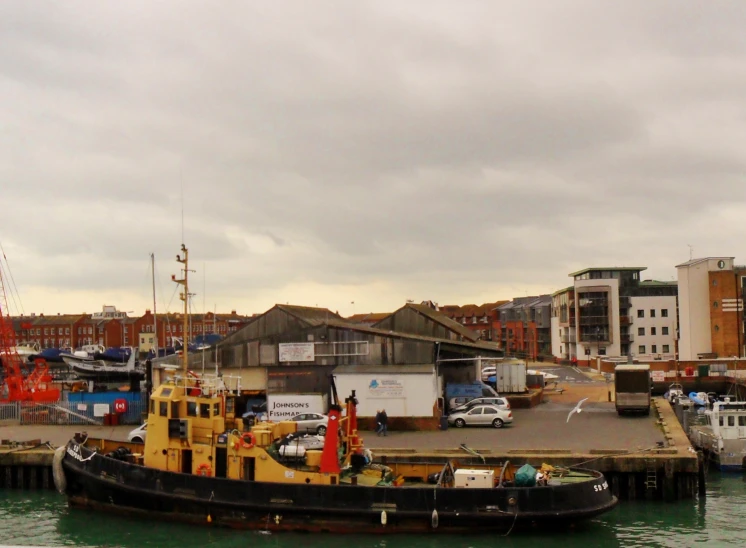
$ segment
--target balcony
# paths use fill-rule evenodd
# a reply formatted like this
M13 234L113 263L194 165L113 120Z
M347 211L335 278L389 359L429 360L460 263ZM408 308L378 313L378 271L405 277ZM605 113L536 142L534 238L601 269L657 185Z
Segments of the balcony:
M579 325L584 326L588 326L603 325L608 326L610 322L607 316L581 316L579 319Z
M619 319L620 323L621 326L625 326L629 325L633 323L633 318L629 315L620 315Z
M570 334L563 334L560 338L561 342L564 343L576 343L577 339L575 334L574 332Z
M621 344L629 344L633 342L634 338L633 334L621 334L620 336L620 340Z
M610 338L605 335L585 334L580 333L580 343L605 344L610 344L611 342Z

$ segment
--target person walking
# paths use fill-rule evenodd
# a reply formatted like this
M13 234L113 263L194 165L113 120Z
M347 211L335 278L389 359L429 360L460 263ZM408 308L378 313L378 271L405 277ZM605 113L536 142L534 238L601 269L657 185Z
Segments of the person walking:
M377 410L377 412L375 418L376 424L376 428L375 430L376 434L380 436L383 427L382 422L381 413L382 415L381 410Z
M387 424L388 418L385 409L382 409L380 413L381 425L381 431L379 435L387 436Z

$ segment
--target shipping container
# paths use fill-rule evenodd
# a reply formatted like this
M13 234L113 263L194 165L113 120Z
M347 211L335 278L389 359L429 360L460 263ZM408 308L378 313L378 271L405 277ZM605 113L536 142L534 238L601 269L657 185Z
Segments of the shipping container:
M506 363L496 363L496 380L495 387L498 393L522 393L526 392L526 364L523 362L510 362Z

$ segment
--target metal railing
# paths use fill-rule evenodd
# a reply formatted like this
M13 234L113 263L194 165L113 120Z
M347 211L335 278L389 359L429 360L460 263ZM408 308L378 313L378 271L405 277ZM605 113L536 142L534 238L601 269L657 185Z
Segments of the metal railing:
M0 404L0 420L19 422L23 425L104 425L104 414L113 414L113 410L109 404L102 404L60 401L51 403L19 402ZM129 403L127 411L118 415L118 423L124 425L140 424L142 415L147 409L145 403L136 401Z

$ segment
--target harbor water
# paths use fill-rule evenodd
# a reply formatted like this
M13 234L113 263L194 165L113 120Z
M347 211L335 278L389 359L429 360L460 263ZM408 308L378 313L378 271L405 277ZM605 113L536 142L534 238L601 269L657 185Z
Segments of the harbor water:
M515 548L537 546L544 548L576 546L581 547L685 547L706 544L710 546L746 545L746 481L740 476L724 476L712 473L708 478L707 498L703 500L689 500L676 503L654 502L624 502L611 512L572 529L559 532L522 532L497 539L495 535L392 535L350 536L323 534L268 534L122 518L68 508L63 496L48 492L8 490L0 491L0 545L140 548L144 547L179 548L200 547L251 548L330 548L354 546L358 548L471 548L502 546Z

